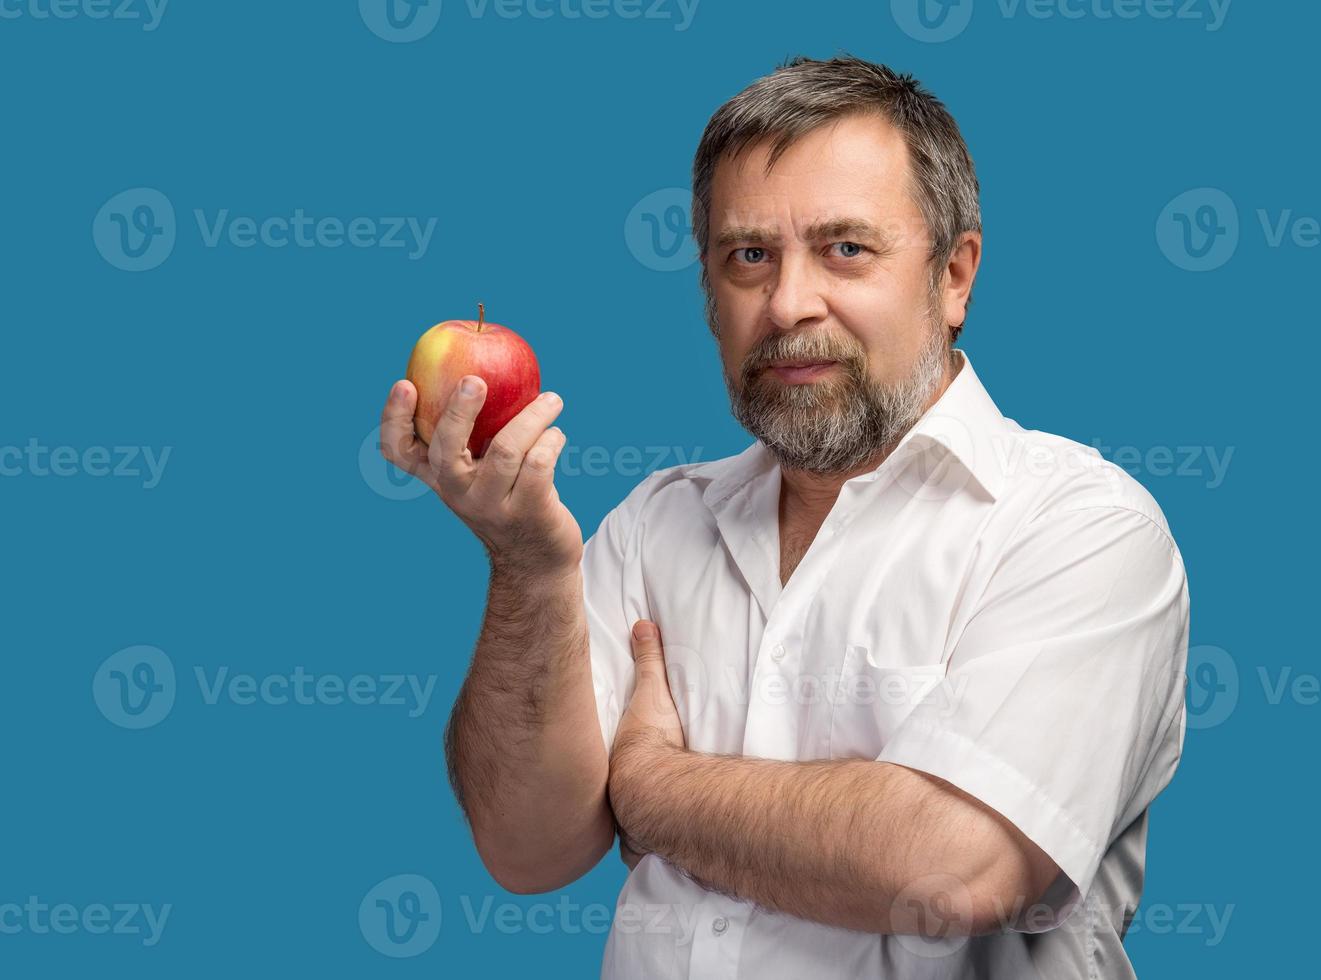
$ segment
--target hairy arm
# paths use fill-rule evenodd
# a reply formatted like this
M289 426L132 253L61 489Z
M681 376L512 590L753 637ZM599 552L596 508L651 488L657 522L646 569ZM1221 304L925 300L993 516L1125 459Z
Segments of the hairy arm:
M1010 823L948 783L901 766L867 760L789 762L694 752L657 737L654 730L640 729L614 748L610 792L617 819L635 850L650 851L681 868L706 888L804 919L867 932L966 935L994 930L1011 918L1015 909L1035 902L1059 872L1053 862Z
M446 733L445 748L451 783L470 824L477 848L488 870L503 887L522 894L560 888L584 874L611 848L615 824L607 802L608 760L600 734L593 691L580 568L563 575L528 576L505 571L493 563L485 618L469 672L454 707Z

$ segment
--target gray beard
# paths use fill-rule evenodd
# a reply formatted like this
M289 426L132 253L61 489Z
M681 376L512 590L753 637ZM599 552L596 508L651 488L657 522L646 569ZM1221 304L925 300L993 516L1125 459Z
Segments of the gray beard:
M859 345L815 331L776 334L749 354L745 360L737 387L726 371L724 375L735 419L770 450L781 466L824 475L839 474L858 469L882 451L890 451L921 417L942 381L951 357L948 333L933 316L926 341L909 376L894 384L879 384L868 376L864 350ZM761 368L770 360L799 359L839 360L841 369L833 378L802 384L786 384Z

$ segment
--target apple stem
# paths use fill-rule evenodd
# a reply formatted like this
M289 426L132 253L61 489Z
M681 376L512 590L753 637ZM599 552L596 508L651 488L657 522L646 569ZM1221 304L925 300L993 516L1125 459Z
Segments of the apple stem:
M484 318L484 304L480 302L478 303L479 311L479 315L476 330L477 332L481 332Z

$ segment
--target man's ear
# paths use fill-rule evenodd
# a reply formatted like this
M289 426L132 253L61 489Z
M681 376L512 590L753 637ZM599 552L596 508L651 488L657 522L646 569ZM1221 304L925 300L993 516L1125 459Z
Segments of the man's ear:
M944 270L941 306L946 322L952 326L961 326L966 318L971 291L980 262L982 250L982 234L975 231L967 231L960 236Z

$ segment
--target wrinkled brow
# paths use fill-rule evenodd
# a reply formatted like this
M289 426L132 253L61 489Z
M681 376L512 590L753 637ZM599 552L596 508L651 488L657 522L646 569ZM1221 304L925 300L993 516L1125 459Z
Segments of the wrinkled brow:
M803 236L805 241L838 240L858 240L883 246L890 243L890 236L872 222L858 218L829 218L813 223L806 228ZM721 231L715 242L716 248L722 248L736 243L749 246L780 245L783 241L778 229L752 226L734 226Z

